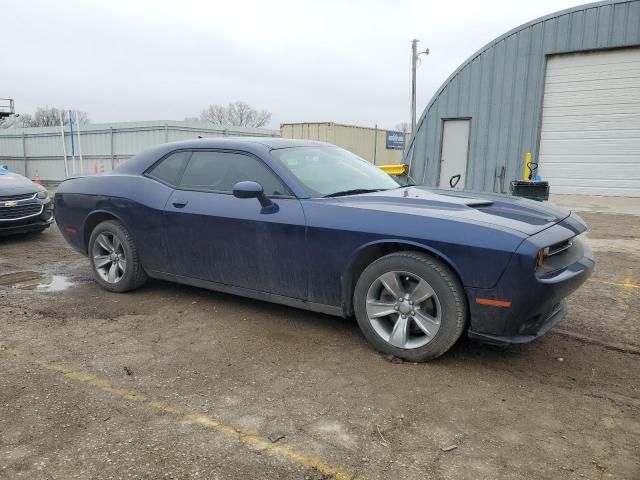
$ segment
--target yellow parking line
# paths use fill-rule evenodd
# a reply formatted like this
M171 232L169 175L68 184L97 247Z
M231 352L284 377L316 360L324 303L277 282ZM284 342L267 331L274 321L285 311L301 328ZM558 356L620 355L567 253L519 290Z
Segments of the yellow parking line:
M304 467L314 469L324 474L329 475L338 480L353 480L355 476L340 468L331 466L318 459L280 444L273 443L268 439L259 435L243 431L222 423L210 416L186 409L178 405L148 399L145 395L133 391L112 386L109 382L90 373L76 370L57 364L35 361L35 363L47 369L58 372L70 379L78 382L96 387L101 390L114 396L141 403L163 413L173 415L197 424L203 427L217 432L251 446L259 447L275 455Z
M640 289L640 285L632 283L631 281L625 280L625 281L621 283L617 282L612 282L603 280L593 279L594 282L610 285L617 286L625 288L633 288Z

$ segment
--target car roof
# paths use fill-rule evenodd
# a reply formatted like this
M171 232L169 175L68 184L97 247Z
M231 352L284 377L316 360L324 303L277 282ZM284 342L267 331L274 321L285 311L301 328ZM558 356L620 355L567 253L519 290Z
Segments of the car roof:
M146 150L129 159L117 168L114 172L122 174L141 174L145 171L159 159L172 151L186 149L225 149L246 151L257 154L261 151L295 147L314 146L333 146L324 142L306 140L286 139L275 137L212 137L186 140L159 145Z
M330 145L324 142L298 139L288 139L276 137L211 137L175 142L168 144L175 148L246 148L258 144L266 147L271 150L276 149L303 146L317 146Z

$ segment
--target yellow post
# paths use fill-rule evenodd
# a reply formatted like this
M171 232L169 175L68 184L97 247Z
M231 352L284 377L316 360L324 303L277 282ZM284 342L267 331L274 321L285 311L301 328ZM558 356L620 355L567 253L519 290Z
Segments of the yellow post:
M531 177L531 171L530 167L531 159L531 152L526 152L525 156L524 175L524 180L533 180Z

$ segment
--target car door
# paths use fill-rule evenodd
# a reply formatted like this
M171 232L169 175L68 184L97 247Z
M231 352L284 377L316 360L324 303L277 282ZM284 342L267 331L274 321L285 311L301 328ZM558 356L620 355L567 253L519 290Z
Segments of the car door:
M306 266L305 219L300 201L292 195L288 188L262 160L247 152L227 151L193 151L185 167L177 188L168 199L164 214L164 242L166 246L168 273L253 290L302 299L306 299L308 278ZM247 180L261 183L265 193L275 204L275 208L263 208L256 198L241 199L233 196L233 186L238 182Z
M144 246L139 252L145 269L152 271L165 271L167 264L167 247L164 243L165 212L164 210L168 200L177 186L187 161L193 152L183 150L170 153L157 162L144 174L146 178L134 186L136 193L140 198L145 198L152 208L143 208L137 205L125 205L126 212L131 220L129 226L134 233L137 242ZM148 201L151 197L152 201Z

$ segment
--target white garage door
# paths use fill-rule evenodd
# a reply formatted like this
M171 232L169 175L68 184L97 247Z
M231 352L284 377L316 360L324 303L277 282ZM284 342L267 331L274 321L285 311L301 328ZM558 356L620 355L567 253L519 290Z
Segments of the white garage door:
M634 48L578 54L569 54L550 57L547 64L539 161L539 173L549 182L553 193L580 194L640 197L640 48Z

